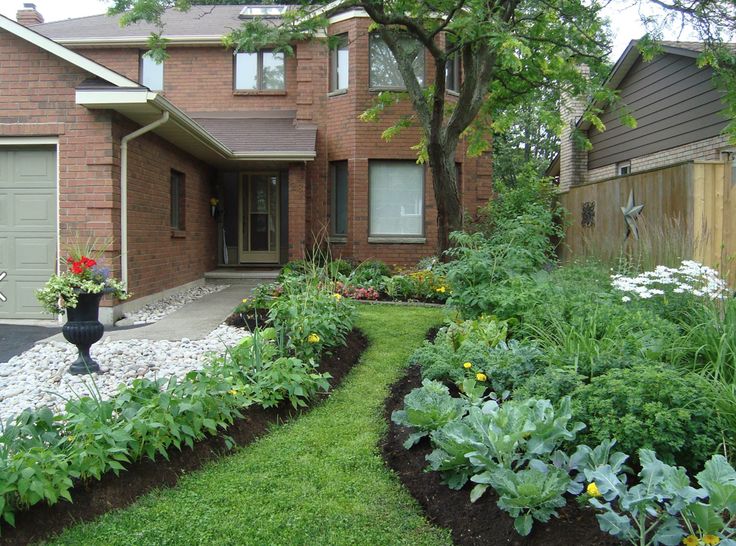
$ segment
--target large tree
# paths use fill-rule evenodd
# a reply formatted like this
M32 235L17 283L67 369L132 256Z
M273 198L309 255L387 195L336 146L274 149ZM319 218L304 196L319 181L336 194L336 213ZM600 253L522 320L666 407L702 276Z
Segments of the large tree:
M431 170L437 206L440 250L448 248L450 232L461 229L463 216L456 178L455 155L462 140L467 140L469 154L479 154L490 150L493 132L509 127L510 113L523 110L520 105L536 99L539 90L588 96L605 101L616 101L615 93L602 87L599 80L585 78L580 65L587 65L599 72L609 52L610 42L601 13L602 5L596 0L347 0L318 7L319 2L311 2L285 13L282 24L275 26L260 20L249 20L227 37L226 45L242 51L253 51L266 45L275 45L289 54L297 41L314 35L325 28L328 17L333 11L350 8L363 8L373 21L371 29L381 37L395 58L406 88L405 93L381 93L363 119L373 120L398 100L410 100L414 115L401 120L383 134L388 138L403 128L413 125L420 127L422 137L418 147L419 161L427 161ZM718 69L734 67L732 56L717 47L723 31L734 28L734 0L650 0L686 22L693 23L708 46L702 59ZM164 8L185 10L197 3L190 0L116 0L111 13L124 13L124 24L143 20L160 23ZM461 60L462 77L458 98L448 98L445 66L453 58ZM434 79L423 84L415 76L414 61L426 50L434 66ZM603 128L595 109L589 109L584 115L598 127ZM154 35L151 46L162 52L166 41ZM656 37L660 21L649 19L652 36ZM732 85L734 76L725 69L722 81ZM651 40L643 43L652 51ZM622 108L623 117L632 122Z

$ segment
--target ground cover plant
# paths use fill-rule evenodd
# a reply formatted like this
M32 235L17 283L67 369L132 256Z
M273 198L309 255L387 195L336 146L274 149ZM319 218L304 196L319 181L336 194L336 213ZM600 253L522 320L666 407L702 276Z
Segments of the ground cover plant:
M569 486L597 469L571 463L583 445L603 447L613 440L632 470L613 471L629 487L618 490L611 509L595 503L603 531L636 544L701 544L708 540L730 544L732 512L725 506L714 509L719 523L704 526L687 510L706 511L706 493L683 497L672 488L689 486L718 453L733 457L736 380L734 350L736 311L725 284L714 270L687 259L677 267L660 266L651 271L634 271L630 260L625 270L609 271L594 263L557 266L549 237L555 233L555 211L548 204L546 191L530 183L510 189L509 198L492 205L494 216L476 232L453 234L456 245L446 270L451 295L447 303L458 315L412 355L426 384L406 398L405 408L394 415L394 421L415 433L409 438L428 437L434 450L427 458L427 469L440 472L450 487L473 487L468 493L474 501L487 487L495 490L498 506L514 517L518 533L528 535L535 520L547 522L577 489ZM535 419L512 416L537 403L578 423L560 442L525 459L524 447L535 439ZM666 493L641 492L640 484L650 476L678 475ZM490 330L500 334L485 341L468 336L459 344L455 331ZM440 399L444 409L457 406L451 419L435 419ZM635 495L650 495L658 504L645 505ZM420 394L429 389L448 392L440 398ZM507 441L518 458L502 458ZM663 503L665 498L679 499L675 505ZM592 486L588 495L596 499L598 490ZM641 508L623 516L635 503Z
M282 297L269 301L273 327L255 329L237 345L228 349L224 357L212 359L203 369L190 372L183 378L137 379L129 385L121 385L118 393L110 399L103 399L92 383L92 396L80 396L67 402L63 412L54 415L49 408L29 409L7 420L0 432L0 513L7 524L13 525L16 511L44 502L52 505L62 499L72 501L70 493L77 480L98 479L107 472L119 473L129 464L143 459L168 458L171 449L181 449L225 429L249 407L271 408L287 402L294 408L304 407L318 392L328 390L328 376L318 370L322 353L344 343L353 323L354 306L337 294L327 293L316 277L320 271L316 270L311 275L303 275L300 283L288 285Z
M368 336L370 344L361 361L329 399L308 414L285 425L275 427L269 435L198 472L183 477L176 488L154 492L127 509L109 513L94 522L73 527L48 543L55 544L129 544L132 536L137 543L174 544L213 543L248 544L374 544L451 545L449 533L428 524L415 503L384 465L376 446L387 428L380 411L389 385L397 380L413 347L418 346L429 328L442 320L441 310L431 308L376 306L360 306L356 325Z
M263 289L273 296L279 296L283 290L283 284L302 275L316 264L323 269L322 283L344 297L356 300L373 301L401 301L435 303L444 303L450 294L445 272L445 265L434 256L422 260L412 268L392 267L381 261L372 259L357 263L353 263L340 259L332 259L329 252L314 251L314 257L310 260L301 260L293 261L285 265L277 282Z

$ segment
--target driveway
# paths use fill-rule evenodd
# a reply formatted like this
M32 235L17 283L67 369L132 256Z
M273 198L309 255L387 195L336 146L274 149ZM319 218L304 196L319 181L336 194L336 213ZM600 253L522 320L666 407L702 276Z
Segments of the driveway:
M18 324L0 323L0 362L6 362L11 358L31 348L36 342L61 332L61 326L50 326L26 325Z

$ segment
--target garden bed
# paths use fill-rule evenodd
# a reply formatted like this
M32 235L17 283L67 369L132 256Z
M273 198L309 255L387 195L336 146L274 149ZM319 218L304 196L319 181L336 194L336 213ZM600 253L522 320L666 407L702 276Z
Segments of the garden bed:
M128 506L145 493L155 488L170 487L176 484L180 476L200 468L207 462L227 452L226 436L239 446L244 446L264 435L272 424L283 422L301 414L285 403L277 408L266 410L256 407L250 408L225 431L196 443L194 448L170 452L168 461L160 457L153 461L146 459L127 466L125 471L118 476L108 472L99 480L91 480L77 484L71 492L74 503L63 501L51 507L41 503L24 512L16 513L16 527L3 526L0 544L26 544L46 538L77 522L90 520L109 511ZM331 374L330 385L332 389L336 388L356 363L367 346L367 339L359 330L353 330L348 337L346 345L332 350L322 358L319 371Z
M515 531L512 518L497 507L497 497L491 489L475 503L470 502L469 494L471 486L467 485L461 490L453 490L441 482L439 472L423 472L428 465L425 458L432 450L427 437L408 451L403 445L410 432L407 428L393 423L390 418L392 412L403 408L404 397L413 389L422 385L418 366L412 366L401 380L393 385L385 406L385 417L389 424L388 432L381 446L384 459L423 508L428 518L437 525L451 529L454 543L461 546L489 545L540 546L567 546L571 544L583 544L587 546L617 546L622 543L601 532L593 511L578 506L574 499L570 499L567 505L559 511L559 518L552 518L548 524L537 523L529 536L523 538Z

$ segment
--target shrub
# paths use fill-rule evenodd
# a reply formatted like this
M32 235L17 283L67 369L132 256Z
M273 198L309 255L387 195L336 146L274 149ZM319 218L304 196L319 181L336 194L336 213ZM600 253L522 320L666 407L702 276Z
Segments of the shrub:
M641 448L654 449L665 462L679 464L691 469L698 469L717 449L721 439L721 434L714 408L709 404L700 404L701 388L698 376L690 373L679 379L670 367L648 364L634 366L627 369L615 369L592 379L590 383L578 389L573 396L575 415L588 423L589 427L581 440L595 443L610 438L616 438L622 451L632 453Z
M548 399L555 402L560 400L582 386L585 378L573 370L548 366L535 374L516 382L516 387L513 392L513 399L520 399L533 398Z
M505 322L498 320L494 317L484 317L477 320L451 324L439 330L433 342L425 342L423 346L416 350L412 356L411 360L420 365L423 378L445 381L448 380L460 385L467 373L463 366L467 361L472 364L471 372L474 374L486 370L489 364L489 350L505 339L507 334L507 326Z

